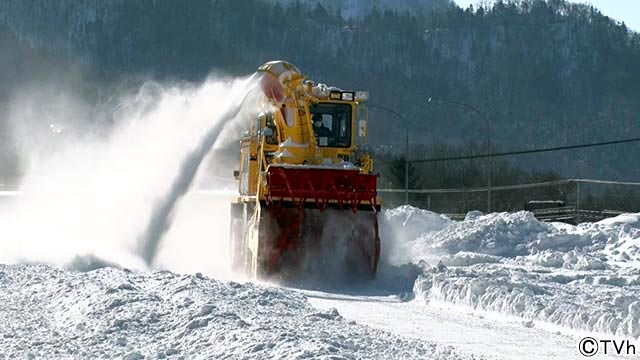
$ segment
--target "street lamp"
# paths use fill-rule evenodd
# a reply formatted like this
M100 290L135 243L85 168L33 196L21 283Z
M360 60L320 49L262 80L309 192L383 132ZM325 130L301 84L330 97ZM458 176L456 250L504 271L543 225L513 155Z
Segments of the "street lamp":
M484 121L487 129L486 133L487 137L487 154L490 154L491 150L491 128L490 123L486 115L475 107L469 104L455 101L447 100L439 98L433 97L428 98L428 103L436 102L460 106L466 109L474 112L480 116ZM491 212L491 161L489 157L487 157L486 168L487 166L487 213Z
M409 204L409 197L408 193L409 181L409 161L408 157L409 143L409 129L408 124L404 116L397 112L389 108L384 106L374 105L368 104L367 106L372 109L378 109L386 111L398 117L402 122L405 128L405 149L404 153L405 163L405 182L404 186L405 194L405 204Z

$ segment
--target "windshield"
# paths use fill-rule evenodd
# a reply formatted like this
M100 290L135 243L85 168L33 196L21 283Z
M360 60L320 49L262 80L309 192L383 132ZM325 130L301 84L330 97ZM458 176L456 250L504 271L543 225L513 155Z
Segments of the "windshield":
M322 147L350 147L351 143L351 106L347 104L327 103L318 103L320 104L310 106L310 110L312 119L314 132L318 145Z

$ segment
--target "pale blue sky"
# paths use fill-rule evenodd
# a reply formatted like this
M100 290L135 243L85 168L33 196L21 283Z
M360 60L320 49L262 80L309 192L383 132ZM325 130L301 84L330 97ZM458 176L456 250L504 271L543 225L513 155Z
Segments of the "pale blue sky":
M588 3L599 9L605 15L619 21L624 21L628 28L640 32L640 0L575 0L576 3ZM469 4L477 4L481 2L481 0L454 0L458 5L464 8L467 8Z

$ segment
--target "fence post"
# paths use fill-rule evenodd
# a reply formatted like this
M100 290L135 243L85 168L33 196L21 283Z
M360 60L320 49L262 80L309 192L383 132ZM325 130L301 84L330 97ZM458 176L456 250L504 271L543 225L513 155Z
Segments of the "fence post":
M431 194L428 194L427 197L427 210L431 210Z
M576 224L580 223L580 217L579 219L580 209L580 181L578 180L576 180L576 216L575 214L576 220Z

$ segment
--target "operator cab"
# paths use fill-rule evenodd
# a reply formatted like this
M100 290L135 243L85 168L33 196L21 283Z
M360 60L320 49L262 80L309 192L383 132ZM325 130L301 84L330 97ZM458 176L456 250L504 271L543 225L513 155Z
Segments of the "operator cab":
M350 103L324 102L311 105L309 107L313 124L314 134L319 147L326 147L347 148L351 147L352 137L352 107Z

